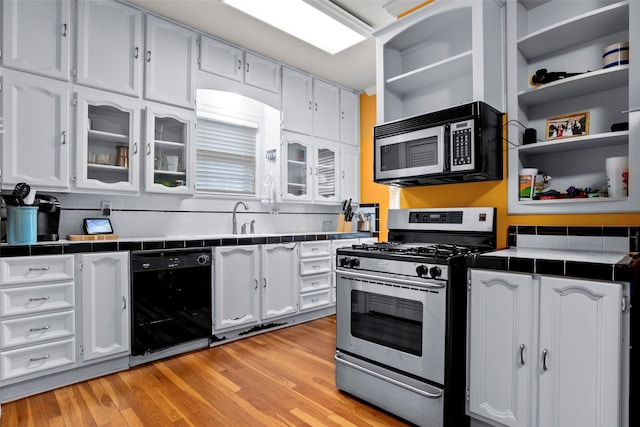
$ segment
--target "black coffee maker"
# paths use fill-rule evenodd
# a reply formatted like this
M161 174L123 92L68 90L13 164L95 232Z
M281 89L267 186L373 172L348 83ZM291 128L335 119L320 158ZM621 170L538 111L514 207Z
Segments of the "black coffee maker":
M55 241L59 240L59 228L61 208L61 204L54 196L36 193L35 200L33 205L38 206L37 225L37 241Z

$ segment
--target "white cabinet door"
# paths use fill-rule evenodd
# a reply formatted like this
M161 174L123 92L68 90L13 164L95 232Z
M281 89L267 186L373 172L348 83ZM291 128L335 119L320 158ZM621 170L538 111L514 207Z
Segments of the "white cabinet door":
M69 59L71 31L70 12L71 0L32 0L28 1L20 0L2 0L2 65L51 77L64 80L69 80Z
M537 305L534 297L532 276L521 274L479 270L470 270L471 286L469 308L469 368L468 379L470 412L503 425L513 427L530 425L531 414L535 409L535 401L530 389L532 377L538 359L534 352L533 317L533 310Z
M270 91L276 93L280 93L281 80L280 71L280 64L276 62L254 54L247 52L245 54L244 78L244 82L249 85Z
M332 140L338 141L340 137L340 98L338 86L318 79L313 79L314 115L314 136Z
M130 348L129 283L129 258L127 252L112 252L84 254L79 256L80 266L81 318L82 318L81 361L86 362L96 359L117 354L128 353Z
M216 247L214 253L215 258L213 303L214 311L214 330L218 331L258 323L260 314L259 301L259 257L260 253L257 245L250 245L246 246Z
M148 14L146 20L145 82L145 98L182 107L193 109L195 96L195 70L197 54L196 43L196 33L188 29Z
M313 126L313 87L312 83L313 79L310 75L299 72L283 66L282 73L282 125L283 129L311 135Z
M340 88L340 142L359 146L359 137L360 117L359 98L358 94L344 88Z
M340 174L339 168L340 162L339 158L340 154L340 148L338 144L331 141L314 138L314 181L313 189L314 201L321 202L335 202L339 201L339 186L340 182L339 178Z
M298 275L296 270L297 262L296 243L288 244L270 244L261 246L261 261L262 281L261 285L262 289L261 294L261 320L267 320L291 314L297 312L298 290L297 281Z
M145 153L145 188L146 192L182 195L192 195L195 188L195 172L193 167L195 163L194 155L195 133L195 112L171 107L159 104L146 103L146 142L144 147Z
M138 153L140 137L140 104L138 100L123 96L86 88L78 88L74 104L76 112L76 165L75 180L77 188L97 190L104 192L137 192L139 188L139 158Z
M551 427L580 426L606 427L619 425L621 413L620 400L621 365L621 314L622 286L617 284L552 277L542 277L540 284L541 305L539 354L535 358L539 363L539 425Z
M202 36L200 40L200 70L241 82L243 74L243 52L241 49L210 37Z
M360 199L360 155L359 148L355 146L343 144L341 147L340 158L340 192L341 196L338 200L352 199L352 203L359 203Z
M2 150L2 166L3 184L14 184L25 182L39 190L63 190L69 186L69 146L71 142L69 131L69 118L70 86L66 83L3 69L2 102L4 121L4 130Z
M141 11L121 3L110 0L94 0L92 1L79 1L77 5L78 15L77 48L76 82L83 85L91 86L128 95L140 96L141 68L143 53L141 30Z
M282 132L282 187L282 200L311 201L313 196L312 188L313 184L313 163L311 158L312 154L312 139L305 135L301 135L288 132Z

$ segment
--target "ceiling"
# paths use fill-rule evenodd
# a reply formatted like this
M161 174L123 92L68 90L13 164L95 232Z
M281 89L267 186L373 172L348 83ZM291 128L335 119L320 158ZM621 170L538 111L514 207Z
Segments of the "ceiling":
M360 91L375 92L375 40L372 36L359 44L337 54L331 55L237 10L217 0L129 0L129 2L151 11L240 46L254 52L347 87ZM421 1L359 0L331 0L350 12L376 30L381 28L396 20L387 10L407 10Z

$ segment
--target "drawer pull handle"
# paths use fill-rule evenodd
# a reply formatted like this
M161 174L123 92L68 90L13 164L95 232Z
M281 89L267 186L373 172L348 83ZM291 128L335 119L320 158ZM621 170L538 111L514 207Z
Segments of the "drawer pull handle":
M45 330L51 329L49 325L46 326L37 328L30 328L29 332L35 332Z
M548 350L547 349L543 349L542 366L543 371L547 371L548 370L547 361Z
M319 270L320 269L320 265L316 265L318 264L314 265L311 267L315 270Z
M125 310L127 307L127 302L125 296L122 297L123 303L122 309Z
M48 353L47 355L40 357L30 358L29 361L31 362L35 362L49 359L51 357Z
M313 281L315 282L311 282L311 285L315 287L316 287L320 284L319 283L318 281Z
M33 298L29 298L30 303L31 302L40 301L45 301L50 299L49 295L44 297Z
M30 266L29 271L47 271L51 268L47 267L31 267Z
M521 365L525 365L524 354L525 346L526 345L522 344L520 346L520 363Z

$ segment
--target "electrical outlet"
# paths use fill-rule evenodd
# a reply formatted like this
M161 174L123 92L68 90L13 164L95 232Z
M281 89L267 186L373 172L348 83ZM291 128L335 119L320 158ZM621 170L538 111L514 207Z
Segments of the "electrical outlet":
M110 216L112 207L112 205L110 201L101 201L101 211L103 216Z
M279 215L279 213L280 209L276 207L272 206L270 210L270 215Z

